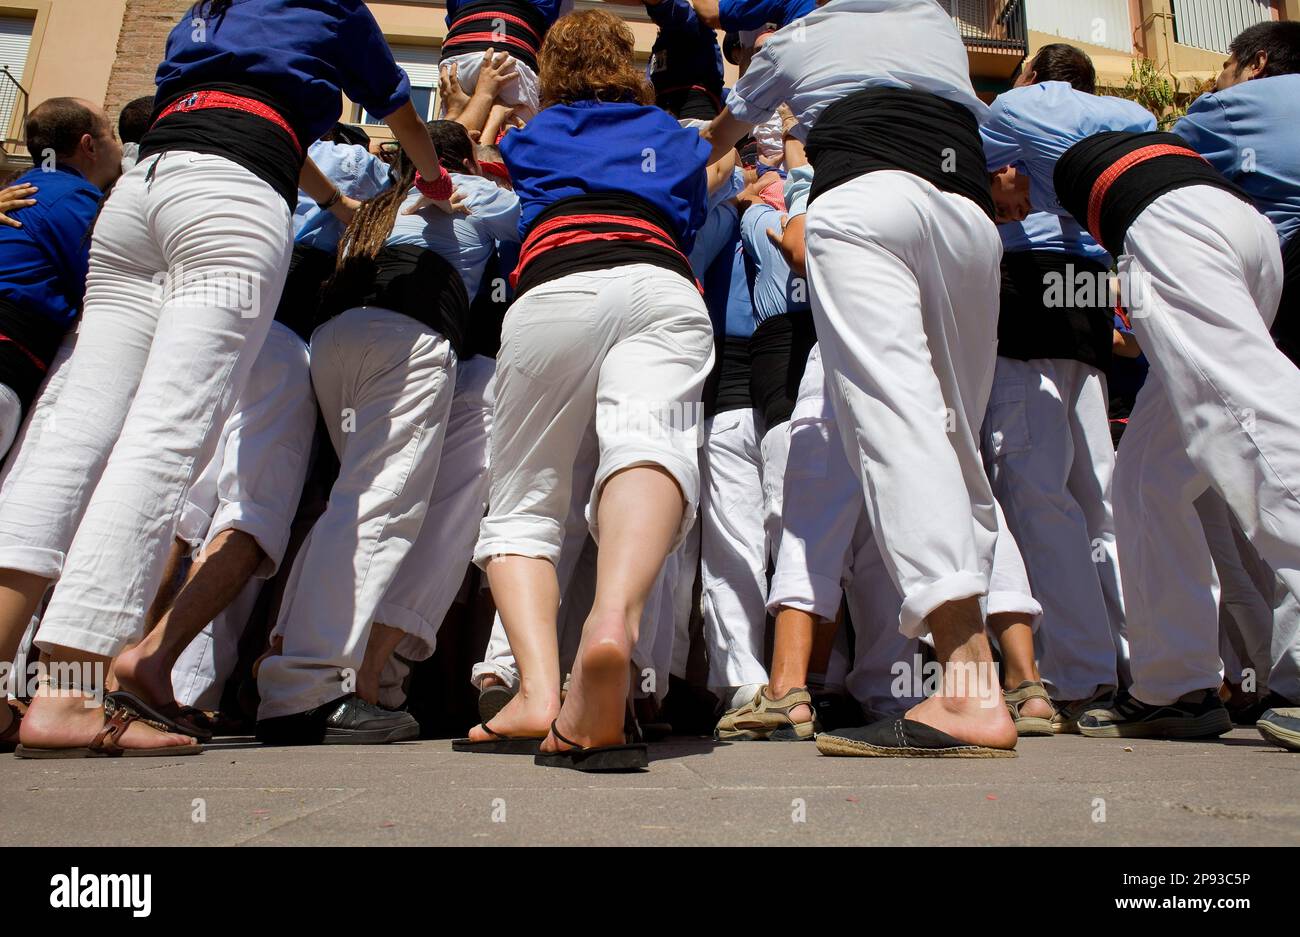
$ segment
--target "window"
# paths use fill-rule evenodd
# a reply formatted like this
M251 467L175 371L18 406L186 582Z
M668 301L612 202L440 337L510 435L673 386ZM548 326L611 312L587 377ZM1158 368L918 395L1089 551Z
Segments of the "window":
M1174 9L1176 41L1202 49L1226 54L1232 40L1246 28L1273 18L1269 0L1175 0Z
M0 69L7 69L9 76L0 71L0 138L7 137L16 112L23 103L23 95L17 84L22 82L31 40L33 20L14 17L0 17Z
M427 121L436 117L440 49L429 46L392 45L391 49L397 63L407 74L410 80L412 102L418 114ZM374 117L361 109L360 123L372 125L381 124L382 120Z

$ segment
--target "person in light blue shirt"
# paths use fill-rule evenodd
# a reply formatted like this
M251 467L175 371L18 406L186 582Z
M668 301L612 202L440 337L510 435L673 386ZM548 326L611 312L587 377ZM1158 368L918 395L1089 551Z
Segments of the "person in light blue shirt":
M324 175L337 186L343 195L363 202L375 197L392 184L391 168L383 160L369 152L365 147L336 141L327 136L310 145L309 155ZM345 226L330 211L320 208L314 199L300 189L293 219L296 244L332 253L336 251Z

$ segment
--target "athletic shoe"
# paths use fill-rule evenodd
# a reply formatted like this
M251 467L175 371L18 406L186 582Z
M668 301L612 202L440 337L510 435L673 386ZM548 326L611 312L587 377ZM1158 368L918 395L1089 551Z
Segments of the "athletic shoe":
M257 721L256 738L264 744L276 746L330 744L384 744L418 738L420 730L418 722L407 712L389 710L366 702L352 693L306 712Z
M1079 719L1078 725L1081 735L1097 738L1143 738L1188 739L1217 737L1233 729L1231 720L1215 688L1193 692L1168 705L1148 705L1126 693L1120 694L1110 707L1090 710Z
M1290 708L1268 710L1255 725L1263 738L1279 746L1290 751L1300 751L1300 706Z

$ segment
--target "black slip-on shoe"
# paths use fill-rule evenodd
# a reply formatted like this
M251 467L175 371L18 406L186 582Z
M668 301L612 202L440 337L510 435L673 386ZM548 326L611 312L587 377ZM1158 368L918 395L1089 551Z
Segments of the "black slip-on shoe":
M1009 758L1016 757L1015 749L999 749L965 742L927 725L901 717L893 717L866 726L816 734L815 742L820 753L835 756L878 757Z
M495 684L481 690L478 697L478 711L481 722L489 722L498 715L503 708L513 699L518 691L500 684Z
M333 744L384 744L417 738L420 730L418 722L407 712L389 710L366 702L352 693L306 712L259 720L256 727L256 738L264 744L279 746Z
M1089 710L1078 719L1079 734L1095 738L1127 738L1192 739L1217 737L1231 730L1233 726L1227 710L1220 699L1216 688L1189 693L1169 705L1148 705L1127 693L1120 693L1110 707Z
M1263 714L1257 722L1256 726L1262 737L1276 745L1288 750L1300 752L1300 706L1282 709L1272 709Z

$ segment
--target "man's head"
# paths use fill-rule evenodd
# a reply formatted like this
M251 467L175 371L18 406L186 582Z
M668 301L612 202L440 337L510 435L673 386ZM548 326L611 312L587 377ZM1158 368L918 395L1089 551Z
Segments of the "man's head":
M1216 81L1215 90L1221 91L1250 80L1288 74L1300 73L1300 22L1288 21L1269 21L1250 27L1237 36L1230 45L1229 57Z
M154 97L151 95L138 98L126 104L120 112L118 124L118 138L123 143L140 143L149 128L154 106Z
M1088 55L1079 48L1063 43L1052 43L1041 48L1030 63L1026 65L1015 83L1016 87L1051 81L1067 82L1077 91L1092 94L1096 93L1096 72L1092 61Z
M74 169L99 188L105 191L121 174L122 147L115 137L112 125L103 109L85 100L73 98L51 98L30 112L26 125L27 148L37 166L53 164Z

